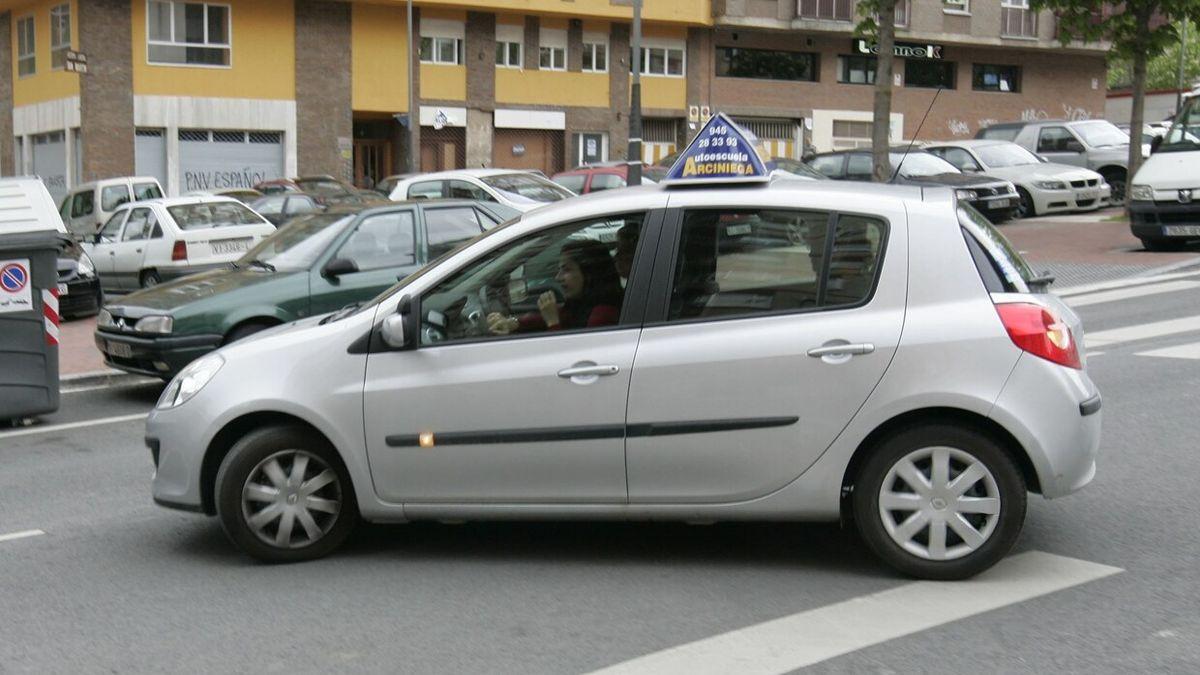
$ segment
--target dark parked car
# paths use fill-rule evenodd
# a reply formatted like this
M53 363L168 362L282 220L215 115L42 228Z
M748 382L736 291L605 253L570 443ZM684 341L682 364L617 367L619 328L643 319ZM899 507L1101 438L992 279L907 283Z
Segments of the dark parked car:
M60 252L57 261L59 304L59 313L64 318L73 318L97 314L102 306L104 297L94 264L79 242L72 239L66 243Z
M309 195L297 192L278 192L258 199L249 204L251 208L269 221L278 226L295 216L305 214L320 212L325 208L319 204Z
M109 366L130 372L170 378L195 358L233 341L278 324L329 312L367 300L456 245L520 214L500 204L463 201L396 202L379 208L339 207L326 212L298 216L254 247L229 267L193 275L131 294L106 307L98 317L95 341Z
M952 187L959 198L965 200L995 223L1015 218L1021 203L1016 188L1011 182L980 174L966 174L950 163L930 153L905 147L891 148L889 159L897 184ZM816 154L807 164L832 179L867 181L872 179L872 154L869 148Z

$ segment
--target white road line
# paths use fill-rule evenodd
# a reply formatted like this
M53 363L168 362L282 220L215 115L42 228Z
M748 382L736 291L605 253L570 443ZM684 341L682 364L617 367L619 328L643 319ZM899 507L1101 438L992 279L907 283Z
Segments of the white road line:
M1200 360L1200 343L1192 343L1190 344L1180 345L1136 353L1137 356L1161 357Z
M918 582L769 621L640 657L597 671L592 675L635 675L665 673L728 673L773 675L805 667L873 645L1119 573L1122 569L1036 551L1012 556L968 582Z
M1189 272L1167 273L1158 275L1142 277L1132 277L1111 281L1101 282L1057 289L1052 292L1061 297L1067 297L1103 291L1140 286L1184 278L1197 277L1199 272Z
M1200 316L1187 317L1094 332L1085 334L1085 343L1088 349L1104 346L1200 330Z
M14 540L31 537L43 535L46 533L39 529L32 529L34 530L29 530L11 533L10 534L0 535L0 542L4 542Z
M68 430L144 419L148 417L148 413L135 414L103 418L45 426L33 427L0 433L0 441L10 438Z
M1193 289L1200 287L1200 281L1186 281L1181 280L1168 282L1092 293L1064 298L1065 303L1074 308L1135 298L1156 294L1174 292Z

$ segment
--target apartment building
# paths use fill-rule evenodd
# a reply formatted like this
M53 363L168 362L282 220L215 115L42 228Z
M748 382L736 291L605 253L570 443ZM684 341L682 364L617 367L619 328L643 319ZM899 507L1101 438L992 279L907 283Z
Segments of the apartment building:
M624 158L628 140L631 6L629 0L416 0L413 44L408 44L405 0L0 0L0 104L13 112L0 117L0 173L40 174L56 196L84 180L133 173L157 176L171 194L252 183L299 173L327 173L363 183L404 170L409 113L418 126L419 169L490 166L538 169L548 173L580 163ZM823 149L864 144L869 137L875 46L853 38L855 0L650 0L644 3L641 52L644 158L652 161L672 153L711 112L725 111L756 132L776 155L798 157L807 144ZM1104 111L1104 46L1058 44L1053 15L1029 9L1028 0L905 0L898 9L893 138L911 138L938 86L944 88L920 135L928 139L970 135L989 120L1098 116ZM416 110L409 111L408 59L414 59Z

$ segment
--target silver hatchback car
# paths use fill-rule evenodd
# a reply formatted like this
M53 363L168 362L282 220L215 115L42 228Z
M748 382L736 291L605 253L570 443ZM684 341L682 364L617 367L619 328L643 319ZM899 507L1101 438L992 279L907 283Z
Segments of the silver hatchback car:
M1100 438L1100 395L1084 369L1081 323L986 220L946 189L795 181L776 177L758 186L695 188L653 186L564 200L485 233L355 310L283 326L223 348L191 364L168 385L146 425L155 467L153 498L161 505L217 515L232 540L247 553L267 561L298 561L327 554L344 541L357 521L396 522L431 519L853 520L870 549L900 571L928 579L962 579L986 569L1010 551L1023 524L1027 491L1053 498L1073 492L1092 480Z

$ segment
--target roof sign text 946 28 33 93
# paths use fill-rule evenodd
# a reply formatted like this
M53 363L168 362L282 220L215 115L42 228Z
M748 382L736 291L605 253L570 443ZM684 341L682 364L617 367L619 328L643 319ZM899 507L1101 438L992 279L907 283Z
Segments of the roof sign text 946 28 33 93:
M717 113L705 125L678 158L664 181L670 184L752 182L761 182L768 180L768 172L758 151L758 139L749 131L739 126L722 113Z

